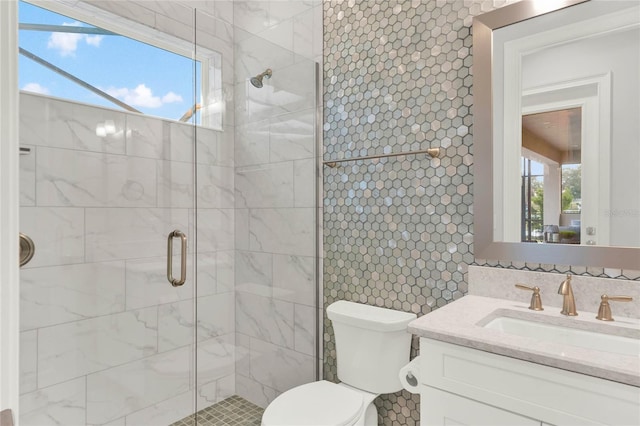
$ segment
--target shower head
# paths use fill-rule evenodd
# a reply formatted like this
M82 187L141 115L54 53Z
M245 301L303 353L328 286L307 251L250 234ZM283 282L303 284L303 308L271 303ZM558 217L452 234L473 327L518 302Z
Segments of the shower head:
M272 70L271 69L267 69L267 70L250 79L251 84L257 88L262 88L263 86L263 78L271 78L272 74Z

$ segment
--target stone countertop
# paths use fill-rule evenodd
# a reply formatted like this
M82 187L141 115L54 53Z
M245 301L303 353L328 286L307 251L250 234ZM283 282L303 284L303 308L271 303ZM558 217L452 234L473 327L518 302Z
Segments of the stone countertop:
M528 309L529 304L514 301L480 296L468 295L460 299L419 318L409 324L408 331L418 336L437 340L570 371L640 387L640 352L637 356L621 355L600 350L588 349L504 333L498 330L482 327L497 317L508 317L608 334L614 334L640 339L640 320L616 317L614 322L606 322L595 319L596 313L582 312L576 317L568 317L560 314L558 309L552 307L542 311L533 311Z

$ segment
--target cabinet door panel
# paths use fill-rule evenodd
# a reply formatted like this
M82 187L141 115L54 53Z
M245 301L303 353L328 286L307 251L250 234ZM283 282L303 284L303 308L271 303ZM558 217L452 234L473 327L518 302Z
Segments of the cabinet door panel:
M423 386L421 390L421 425L426 426L540 426L541 422L465 398L429 387Z

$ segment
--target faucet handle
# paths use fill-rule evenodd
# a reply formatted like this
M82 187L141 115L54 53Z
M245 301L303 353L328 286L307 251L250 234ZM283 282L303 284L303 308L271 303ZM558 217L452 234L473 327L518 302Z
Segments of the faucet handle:
M536 286L534 287L527 286L523 284L515 284L515 287L520 289L532 291L533 292L530 303L529 309L531 310L540 311L544 310L542 304L540 293L540 288Z
M609 301L615 301L628 302L633 300L633 298L629 296L609 296L604 293L601 297L601 302L596 319L604 321L615 321L612 317Z

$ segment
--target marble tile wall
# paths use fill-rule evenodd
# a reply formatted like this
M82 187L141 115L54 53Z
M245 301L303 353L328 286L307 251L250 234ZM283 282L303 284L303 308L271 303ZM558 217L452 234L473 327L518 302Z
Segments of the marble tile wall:
M315 380L316 374L316 237L316 135L315 128L316 106L316 86L314 57L318 55L317 45L322 39L313 35L322 30L317 17L322 12L319 1L234 1L235 49L235 136L236 278L236 390L239 395L263 408L280 393L300 384ZM273 70L273 78L264 80L264 87L259 89L249 84L249 79L268 68Z
M21 270L21 425L63 424L67 425L132 424L149 425L162 418L168 424L191 413L196 403L209 405L235 393L234 228L234 179L233 156L224 145L228 137L222 132L172 122L54 99L22 92L20 117L21 145L32 149L30 154L21 156L21 230L35 240L36 252L32 261ZM174 229L182 229L189 237L187 282L183 287L173 288L166 279L166 236ZM95 135L96 124L112 119L117 132L102 138ZM194 146L198 148L197 201L195 187ZM198 374L195 378L195 336L198 342ZM196 258L198 265L197 298L194 279ZM196 243L194 236L196 221L200 232ZM173 274L180 273L176 263Z
M197 188L187 163L193 158L192 129L158 120L70 103L52 106L36 96L23 97L24 109L51 119L44 127L24 124L22 144L34 148L33 155L21 157L24 230L39 235L39 254L24 272L22 354L23 424L54 422L65 424L103 424L154 424L190 414L184 406L195 399L201 408L236 392L263 406L289 387L316 378L316 337L316 198L315 63L322 60L322 4L319 0L258 2L230 1L131 1L125 2L60 0L71 7L103 11L94 16L137 23L160 31L159 36L193 40L194 7L198 44L222 54L222 132L199 131L196 136ZM157 233L165 227L193 230L198 221L198 255L189 247L189 272L198 264L198 320L194 313L193 292L164 286L164 243L157 245ZM86 121L109 119L126 132L98 139ZM270 66L276 76L260 91L249 91L247 79ZM91 344L104 332L113 341L127 349L113 352ZM186 352L196 328L198 333L198 372L194 375L194 354ZM56 347L53 336L62 329L69 348ZM107 183L92 173L97 170L118 176ZM146 396L139 391L142 381L158 388ZM198 213L193 212L193 196L198 189ZM38 340L48 339L54 346L47 350ZM177 389L171 398L163 392L166 387ZM130 389L113 397L108 393L116 389ZM64 362L80 356L78 363Z

